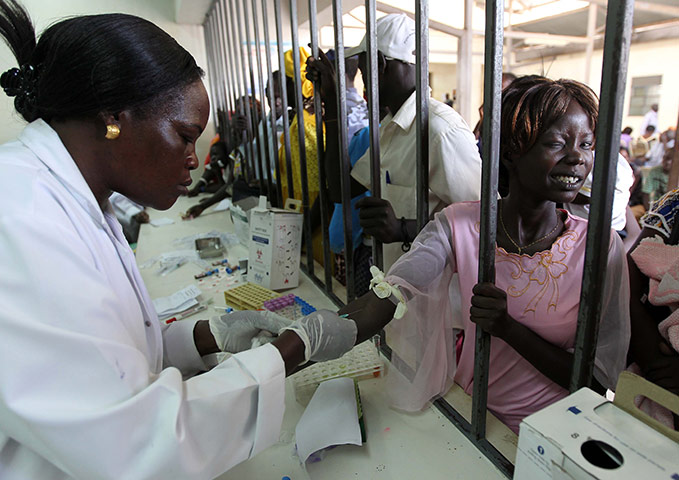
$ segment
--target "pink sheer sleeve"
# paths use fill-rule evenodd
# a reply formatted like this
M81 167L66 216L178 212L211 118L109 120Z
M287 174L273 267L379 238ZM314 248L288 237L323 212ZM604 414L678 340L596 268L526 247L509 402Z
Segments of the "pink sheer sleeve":
M629 306L629 282L625 249L622 241L615 231L612 231L608 255L608 262L607 266L595 360L594 377L606 388L614 389L619 375L626 367L626 359L631 333Z
M405 298L408 311L401 319L394 320L386 327L387 341L393 350L392 363L387 380L393 406L408 411L420 410L434 397L446 391L452 384L455 371L455 342L453 328L461 328L460 315L451 309L451 295L459 295L459 284L454 278L456 266L452 243L452 227L443 210L428 223L413 242L411 251L399 259L389 271L386 280L391 284L399 287ZM453 305L460 304L458 299Z

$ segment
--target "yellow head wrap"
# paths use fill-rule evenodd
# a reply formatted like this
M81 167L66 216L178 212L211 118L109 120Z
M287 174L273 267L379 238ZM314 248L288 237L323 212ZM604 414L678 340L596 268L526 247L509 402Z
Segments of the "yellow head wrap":
M304 47L299 47L300 55L300 68L302 83L302 93L305 98L309 98L313 96L314 91L312 82L306 78L306 63L307 59L310 55L307 52ZM284 55L285 71L286 76L294 79L295 77L293 54L292 48L291 50L286 51Z

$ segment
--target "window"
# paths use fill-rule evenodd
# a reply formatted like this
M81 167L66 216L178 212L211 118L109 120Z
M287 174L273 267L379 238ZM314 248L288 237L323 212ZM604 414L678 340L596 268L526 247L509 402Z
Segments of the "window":
M660 97L660 92L662 80L662 75L657 76L635 77L632 80L631 97L629 107L629 116L642 116L650 110L651 105L659 103Z

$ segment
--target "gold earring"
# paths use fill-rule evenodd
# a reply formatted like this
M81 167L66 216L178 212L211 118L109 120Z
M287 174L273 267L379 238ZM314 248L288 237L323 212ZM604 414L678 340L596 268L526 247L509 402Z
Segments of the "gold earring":
M112 140L117 139L120 133L120 129L117 125L113 124L109 124L107 125L106 126L107 132L105 136L106 139Z

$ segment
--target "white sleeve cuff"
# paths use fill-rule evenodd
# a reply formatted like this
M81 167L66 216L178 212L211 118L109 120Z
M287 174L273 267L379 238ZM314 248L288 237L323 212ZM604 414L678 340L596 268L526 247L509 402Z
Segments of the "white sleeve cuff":
M193 333L195 326L199 319L187 319L174 322L166 326L163 332L164 362L165 366L173 366L179 369L185 377L190 376L208 369L200 355L195 344Z

